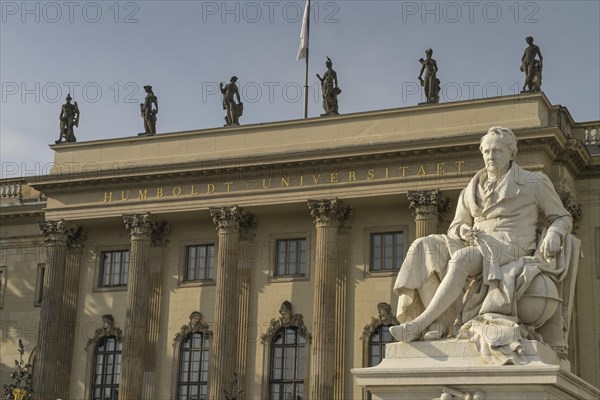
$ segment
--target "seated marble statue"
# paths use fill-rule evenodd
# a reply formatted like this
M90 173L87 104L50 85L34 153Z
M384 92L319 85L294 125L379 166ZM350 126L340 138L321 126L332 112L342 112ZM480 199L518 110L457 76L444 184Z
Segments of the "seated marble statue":
M553 284L546 282L533 282L538 275L550 274L556 281L564 276L565 262L556 263L556 257L572 227L572 217L564 207L549 178L541 172L526 171L514 161L517 153L517 140L511 129L492 127L481 139L480 149L486 167L477 173L459 196L455 217L446 235L432 235L418 239L412 244L395 282L394 291L399 297L397 319L401 324L390 328L391 333L398 341L439 340L446 336L451 327L462 327L461 332L472 331L462 337L476 340L473 321L495 325L499 336L493 339L490 347L506 346L515 351L515 334L519 338L524 324L517 309L518 300L528 288ZM547 229L543 238L538 239L540 214L547 220ZM546 321L526 321L532 330ZM544 320L548 320L549 313L545 312ZM550 297L559 297L555 292Z

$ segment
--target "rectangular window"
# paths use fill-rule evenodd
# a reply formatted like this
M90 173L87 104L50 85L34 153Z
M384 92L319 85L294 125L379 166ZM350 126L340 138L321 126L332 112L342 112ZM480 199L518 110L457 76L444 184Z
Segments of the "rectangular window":
M275 276L301 276L306 274L306 241L306 238L296 239L276 240L276 261Z
M215 244L205 244L201 245L186 246L186 264L185 281L205 281L214 280L215 272Z
M129 266L129 250L124 250L120 251L108 251L102 253L102 262L100 276L100 287L120 287L127 286Z
M404 253L403 248L403 234L402 230L397 232L377 233L371 234L371 254L370 271L387 271L400 269L403 261L403 257Z
M43 290L44 285L45 269L45 264L38 264L37 275L35 294L34 306L41 306L42 302Z

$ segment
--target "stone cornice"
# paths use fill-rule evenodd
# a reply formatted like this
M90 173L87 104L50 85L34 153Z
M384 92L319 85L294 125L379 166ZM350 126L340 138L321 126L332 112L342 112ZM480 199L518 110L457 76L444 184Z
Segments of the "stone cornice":
M134 184L159 184L167 182L181 183L196 182L208 182L226 179L246 179L263 177L281 171L293 174L298 173L308 173L325 168L368 167L391 161L407 161L442 160L454 157L462 152L461 157L479 156L479 140L484 132L474 134L458 135L451 137L401 141L376 144L347 146L317 150L285 153L274 153L268 156L268 165L265 161L265 156L238 157L216 161L169 164L161 164L139 167L129 171L116 169L98 170L92 178L87 174L48 175L30 179L30 185L37 189L50 193L59 193L90 188L99 188L109 186L116 189ZM585 146L575 139L567 139L556 126L539 128L518 129L520 153L542 149L554 160L565 147L572 149L569 153L569 165L577 177L581 173L600 172L600 163L595 167Z

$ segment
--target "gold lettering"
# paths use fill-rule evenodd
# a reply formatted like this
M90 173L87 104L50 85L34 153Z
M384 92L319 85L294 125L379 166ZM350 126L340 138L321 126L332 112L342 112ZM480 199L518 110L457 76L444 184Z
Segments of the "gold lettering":
M457 172L460 173L462 172L462 166L463 166L465 162L463 161L459 161L455 162L457 168Z
M195 185L192 185L191 188L191 195L196 195L200 194L195 190Z
M108 203L112 202L112 197L113 193L111 192L105 192L104 195L104 203Z
M300 186L303 186L303 176L300 176Z
M172 191L174 197L179 197L181 194L181 188L179 187L174 187Z
M231 191L231 187L233 184L233 182L226 182L225 184L227 187L227 193L230 193Z
M313 180L315 184L318 184L320 179L321 174L320 176L320 174L316 176L314 175L312 175Z
M406 171L407 171L409 167L407 166L403 166L398 168L402 171L402 177L406 177Z
M138 199L139 200L146 200L147 198L147 193L148 189L144 189L146 190L139 190Z
M445 172L446 167L446 163L438 163L437 166L437 174L439 174L443 175Z
M127 201L129 198L129 193L131 192L127 191L122 191L121 194L121 200L123 201Z
M335 173L331 173L331 183L339 183L338 178L338 174L336 171Z
M215 191L215 186L212 184L208 184L207 187L207 194L213 194Z
M376 179L375 178L374 170L369 170L368 173L367 179L370 180Z
M417 175L420 176L425 176L426 174L425 166L421 164L418 171Z
M157 188L156 191L156 198L162 198L164 196L163 189L164 188Z
M356 180L356 175L355 171L349 171L349 182L355 182Z
M385 177L388 178L389 178L389 168L386 167L385 170Z
M265 189L269 189L271 187L271 183L272 179L270 177L268 180L268 186L267 183L267 179L263 179L263 188Z
M286 178L282 177L281 180L281 187L289 187L290 183L290 178L288 177Z

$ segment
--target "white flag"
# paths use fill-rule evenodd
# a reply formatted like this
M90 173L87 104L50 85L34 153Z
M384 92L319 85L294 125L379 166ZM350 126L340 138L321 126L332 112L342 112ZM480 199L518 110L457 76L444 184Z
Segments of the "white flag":
M303 17L303 20L300 37L300 46L299 51L297 56L297 60L305 59L308 48L309 32L308 33L309 20L309 16L310 0L307 0L305 9Z

